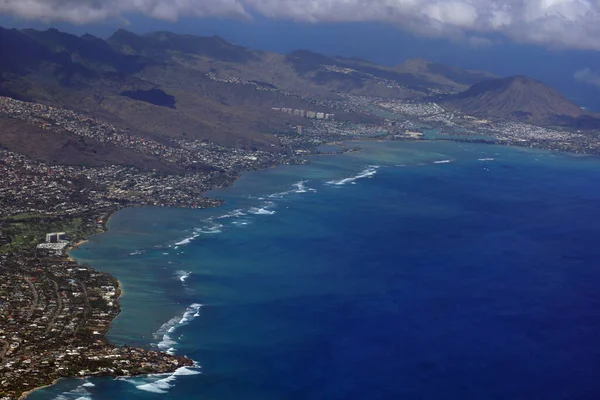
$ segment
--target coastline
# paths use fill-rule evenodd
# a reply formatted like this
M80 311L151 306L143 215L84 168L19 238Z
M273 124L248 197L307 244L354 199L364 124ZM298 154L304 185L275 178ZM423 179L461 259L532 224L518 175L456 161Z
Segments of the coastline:
M64 378L60 378L56 379L50 383L45 385L33 388L21 394L18 400L26 400L27 397L37 391L54 386L62 379L85 379L90 377L77 377L73 376L73 377ZM116 302L119 303L120 298L124 293L121 282L115 278L117 285L117 293ZM69 249L69 251L77 248L86 243L90 240L81 240ZM69 255L66 256L70 259L79 264L77 260ZM115 213L119 211L118 209ZM103 273L105 272L99 271ZM108 275L110 274L104 273ZM105 334L109 332L107 331ZM112 326L112 319L111 324ZM120 305L119 308L120 311Z
M91 237L105 233L109 230L108 225L111 219L116 213L130 207L121 207L114 210L105 216L103 224L101 226L101 231L95 232L64 249L63 254L64 259L81 266L83 265L74 257L69 253L73 250L77 249L91 241ZM116 348L120 347L110 343L106 337L111 327L114 320L121 312L120 299L125 293L122 282L111 274L91 267L91 269L112 279L116 287L114 302L118 309L117 313L113 315L107 329L102 335L107 345ZM102 376L107 376L115 378L124 375L116 374L90 374L92 375L66 376L59 377L46 384L28 389L17 397L18 400L25 400L32 394L40 390L54 386L62 379L84 379ZM157 370L156 372L142 373L135 373L125 376L149 376L159 374L171 373L182 367L194 365L194 361L184 356L168 356L178 361L165 370ZM158 354L167 355L166 353L159 351Z
M46 388L53 386L59 382L61 378L54 380L53 382L43 386L38 387L31 389L26 392L22 393L18 400L25 400L28 396L37 391Z
M106 233L109 229L108 224L116 213L130 207L139 207L136 205L126 206L114 210L104 218L101 231L91 234L87 238L77 241L71 246L65 249L65 256L69 259L79 264L77 259L70 255L70 251L77 249L90 242L92 236L99 235ZM49 384L31 389L21 395L18 400L25 400L31 394L39 390L53 386L62 378L58 378ZM116 277L109 273L98 270L100 272L114 278L117 285L117 294L116 301L118 304L120 299L124 294L123 285ZM348 146L346 151L341 153L327 154L310 154L310 157L321 155L339 155L363 150L359 148L351 148ZM364 141L364 139L350 139L337 142L329 143L328 144L343 146L347 143L354 143ZM239 174L233 180L226 185L226 188L230 186L240 178L243 174ZM383 139L374 139L373 142L386 142L395 140ZM113 318L105 334L106 335L112 326ZM265 168L265 170L278 167L280 165L276 165ZM137 376L148 376L153 374L141 374ZM415 142L426 141L424 140L409 140ZM545 151L554 151L546 149L537 149ZM449 139L448 141L458 142L455 140ZM223 203L216 206L217 207L226 204ZM81 377L67 377L69 379ZM492 143L497 144L505 145L500 143ZM575 155L576 153L567 152ZM516 147L523 147L521 146L513 146Z

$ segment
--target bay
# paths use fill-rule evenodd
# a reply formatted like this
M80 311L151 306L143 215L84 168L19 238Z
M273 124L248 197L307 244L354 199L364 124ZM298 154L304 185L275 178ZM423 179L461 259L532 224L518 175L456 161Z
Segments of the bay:
M307 166L287 166L246 174L231 187L209 193L228 202L225 206L210 210L129 208L114 215L107 231L72 253L78 260L114 275L123 283L122 312L111 327L110 338L114 343L158 348L189 356L199 365L172 375L115 380L111 379L65 380L30 395L27 399L278 399L596 399L600 394L597 369L600 364L600 350L596 344L600 326L600 296L596 287L600 277L600 188L600 163L597 158L497 146L436 141L432 142L362 142L363 151L339 156L315 156Z

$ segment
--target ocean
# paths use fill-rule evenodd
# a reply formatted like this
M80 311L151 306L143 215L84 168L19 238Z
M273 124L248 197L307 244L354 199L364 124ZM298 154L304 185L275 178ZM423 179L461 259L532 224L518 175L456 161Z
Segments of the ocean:
M310 165L286 166L246 174L231 187L209 193L228 203L210 211L143 207L125 209L112 217L108 231L71 253L81 262L116 276L123 284L122 311L110 330L111 342L155 348L191 357L198 365L171 374L127 379L69 379L29 395L28 400L55 399L279 400L428 399L600 399L600 245L600 158L518 148L437 141L415 142L362 142L362 151L343 155L312 157Z

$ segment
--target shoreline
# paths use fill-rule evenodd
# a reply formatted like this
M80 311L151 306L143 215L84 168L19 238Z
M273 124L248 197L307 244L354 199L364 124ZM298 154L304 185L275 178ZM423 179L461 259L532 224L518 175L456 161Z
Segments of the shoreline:
M97 235L101 235L109 231L108 224L113 216L118 212L127 208L134 207L136 206L134 205L126 207L121 207L111 212L106 216L105 221L102 225L102 231L94 233L85 238L78 241L66 248L65 249L63 254L66 259L75 263L78 265L82 265L77 259L70 254L71 251L77 249L91 241L91 237ZM121 314L120 300L125 292L121 281L111 274L94 268L93 269L114 279L116 284L116 297L115 301L119 306L119 312L112 319L107 330L103 335L108 344L112 345L106 336L110 330L113 322L116 317ZM37 391L54 386L62 379L86 379L96 377L94 374L89 376L77 376L61 377L45 385L29 389L18 397L18 400L26 400L28 396ZM149 374L133 375L134 376L146 376L153 375L153 373ZM116 374L113 378L117 378Z
M39 390L53 386L57 384L62 378L61 378L54 380L52 383L39 387L34 388L28 391L23 393L18 399L19 400L24 400L30 395Z
M88 236L87 238L79 240L72 245L66 248L64 253L67 258L81 265L79 261L69 253L77 249L90 242L92 237L96 235L101 235L109 231L108 225L115 214L128 208L139 207L151 207L153 206L135 205L128 205L130 206L120 207L110 212L104 219L101 230ZM399 140L381 139L366 139L356 138L339 141L324 144L344 147L348 150L340 153L324 154L311 154L306 156L311 157L326 155L342 155L354 152L359 152L364 149L358 148L352 148L351 144L369 141L380 143L387 142L395 142ZM74 377L60 378L46 385L30 389L22 394L18 399L21 400L26 400L28 396L37 391L54 386L62 379L84 379L95 376L83 377ZM119 302L121 298L125 293L121 282L116 276L98 269L98 272L108 275L115 279L117 286L117 295L116 302ZM244 173L256 171L254 170L248 170L236 176L233 180L223 187L217 187L209 190L205 193L218 189L226 188L232 186ZM107 330L104 335L106 336L112 327L113 320L122 312L119 307L119 312L111 321ZM405 140L413 142L435 141L437 140L426 139L416 140ZM266 170L279 167L284 164L278 164L263 169ZM535 149L549 152L558 151L555 150L540 148ZM449 139L443 139L444 141L460 143L460 141ZM581 154L571 152L558 150L560 152L576 155ZM505 146L507 144L499 143L484 143ZM225 202L214 207L205 207L208 208L216 208L225 204ZM523 146L512 146L509 144L510 147L523 148ZM153 374L142 374L141 376L149 376Z

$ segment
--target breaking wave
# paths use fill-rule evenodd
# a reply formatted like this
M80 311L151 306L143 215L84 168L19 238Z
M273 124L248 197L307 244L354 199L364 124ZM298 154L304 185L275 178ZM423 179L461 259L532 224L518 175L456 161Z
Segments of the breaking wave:
M207 227L195 229L196 235L196 237L200 236L200 234L215 234L222 233L221 227L222 229L224 225L216 223L211 223L213 224Z
M200 367L196 362L193 367L181 367L172 373L148 375L144 377L128 378L120 378L133 385L139 390L159 394L165 394L174 384L178 377L196 375L200 374ZM156 346L161 350L174 356L176 349L175 347L178 343L175 337L175 333L177 329L187 324L200 315L200 310L203 304L194 303L187 307L183 315L174 317L163 325L154 333L154 337L159 341Z
M63 393L55 397L54 396L54 400L92 400L92 394L88 390L88 388L92 388L96 386L92 382L86 381L74 389Z
M251 214L260 215L272 215L276 213L276 211L269 210L265 207L260 208L258 207L252 207L248 210Z
M184 246L189 244L200 235L196 234L194 234L194 235L184 239L174 244L175 247L176 245L176 248L180 246Z
M191 271L187 271L179 270L181 271L177 271L176 274L177 278L183 283L185 284L185 281L191 276L192 272Z
M203 304L194 303L189 306L181 317L178 316L173 318L163 325L154 333L154 337L159 341L157 346L160 350L172 355L175 354L176 349L175 346L179 343L175 340L174 335L175 331L182 326L186 325L195 318L199 316L199 312Z
M290 190L269 195L268 198L272 198L279 199L291 194L296 194L307 193L309 192L314 193L318 191L313 188L306 187L308 180L303 180L292 184L292 188Z
M454 160L441 160L437 161L434 161L433 164L445 164L450 163Z
M272 215L276 213L277 212L270 209L275 207L275 203L268 201L270 202L265 202L262 207L251 207L248 209L248 213L256 215Z
M327 184L339 186L344 185L349 183L354 184L358 180L366 178L372 178L377 172L377 170L381 167L377 165L372 165L360 172L358 175L351 177L339 180L334 180L327 182Z
M495 159L490 157L488 158L479 158L478 161L494 161Z
M167 393L169 389L173 387L174 383L178 377L185 376L189 376L201 374L199 365L192 367L182 367L170 374L164 374L149 376L143 379L139 379L131 380L131 383L135 385L137 389L148 392L159 394L163 394Z
M174 249L178 249L179 247L189 245L193 241L203 234L217 234L222 232L221 229L224 226L221 224L215 223L210 220L207 220L212 224L206 227L198 228L194 229L194 233L193 235L182 240L178 242L174 243Z
M238 209L231 212L218 217L216 218L219 219L236 218L247 215L247 214L242 211L244 210Z

